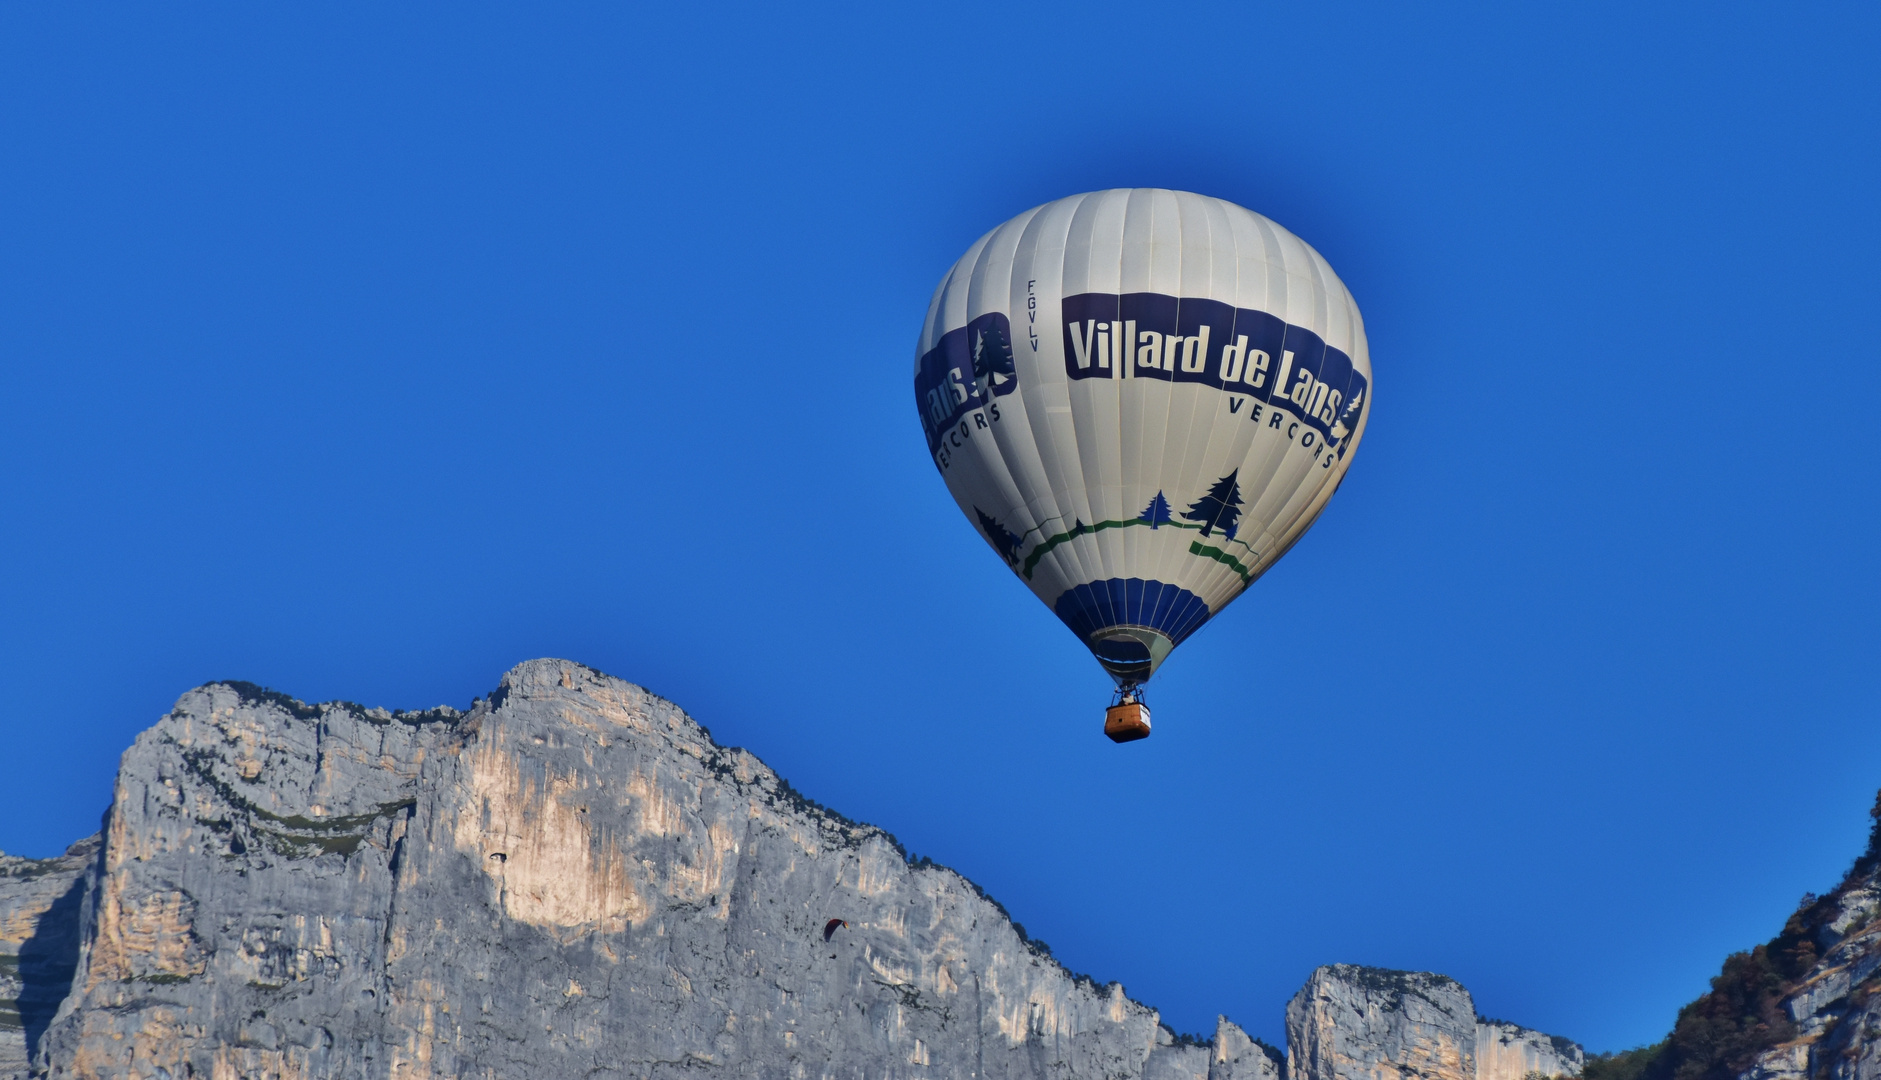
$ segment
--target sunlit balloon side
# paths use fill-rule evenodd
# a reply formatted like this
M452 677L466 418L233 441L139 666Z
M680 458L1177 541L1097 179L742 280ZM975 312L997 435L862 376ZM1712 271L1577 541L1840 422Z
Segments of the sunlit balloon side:
M916 351L915 393L930 452L957 504L1004 562L1091 650L1120 688L1105 730L1120 741L1148 734L1138 689L1174 649L1282 557L1319 516L1349 467L1370 412L1371 371L1362 321L1348 291L1318 252L1267 218L1221 199L1161 189L1120 189L1068 197L1021 214L980 238L952 268L935 291Z

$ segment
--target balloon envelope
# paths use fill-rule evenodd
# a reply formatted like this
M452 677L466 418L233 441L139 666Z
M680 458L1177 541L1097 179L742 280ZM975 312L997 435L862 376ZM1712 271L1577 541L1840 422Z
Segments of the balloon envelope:
M1371 374L1363 327L1354 301L1322 256L1282 227L1231 202L1162 189L1121 189L1067 197L1023 213L985 235L954 265L935 292L916 352L915 394L930 453L962 511L1018 577L1078 635L1122 687L1143 682L1172 650L1273 565L1312 524L1344 477L1369 415Z

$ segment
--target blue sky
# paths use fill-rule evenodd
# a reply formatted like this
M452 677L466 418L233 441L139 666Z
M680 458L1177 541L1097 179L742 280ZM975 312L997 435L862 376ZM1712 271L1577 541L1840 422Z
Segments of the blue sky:
M1074 969L1121 982L1180 1030L1211 1030L1217 1011L1278 1042L1284 1001L1321 962L1440 970L1470 986L1481 1010L1612 1050L1658 1038L1728 953L1774 934L1803 891L1831 886L1861 846L1881 769L1877 445L1860 411L1876 399L1878 16L1873 6L1385 5L510 6L452 5L8 6L0 21L0 665L0 849L44 856L97 827L119 753L186 688L221 677L390 707L465 706L524 658L566 656L655 689L782 771L799 789L974 877ZM1098 734L1107 678L961 519L924 452L910 388L913 345L934 283L980 232L1041 201L1113 185L1189 188L1264 212L1320 249L1365 311L1378 391L1368 439L1331 510L1278 568L1182 648L1156 678L1156 737L1119 749Z

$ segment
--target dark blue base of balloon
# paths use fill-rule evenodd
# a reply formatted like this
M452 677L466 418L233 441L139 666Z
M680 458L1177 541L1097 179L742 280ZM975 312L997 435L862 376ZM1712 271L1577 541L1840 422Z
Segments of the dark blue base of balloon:
M1199 597L1175 585L1136 578L1118 578L1076 586L1063 593L1054 604L1054 612L1075 633L1095 650L1129 648L1130 644L1116 641L1093 642L1093 636L1110 627L1137 626L1154 629L1178 645L1210 617L1210 609ZM1108 658L1100 652L1099 658L1126 661L1136 658L1120 656ZM1146 647L1141 660L1149 659Z

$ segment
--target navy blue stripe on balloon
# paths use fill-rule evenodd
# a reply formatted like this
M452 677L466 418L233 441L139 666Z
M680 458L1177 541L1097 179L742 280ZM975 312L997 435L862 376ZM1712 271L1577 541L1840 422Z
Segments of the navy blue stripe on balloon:
M1146 626L1160 631L1178 645L1203 624L1211 615L1207 604L1194 594L1172 584L1136 578L1118 578L1078 585L1064 592L1054 604L1055 614L1086 642L1096 633L1110 627L1122 625Z

